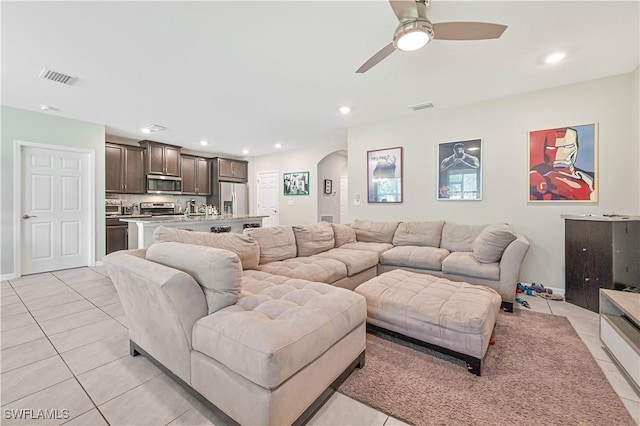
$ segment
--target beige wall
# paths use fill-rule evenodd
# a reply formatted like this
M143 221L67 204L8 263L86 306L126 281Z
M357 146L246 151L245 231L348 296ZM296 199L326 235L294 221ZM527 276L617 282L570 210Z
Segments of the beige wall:
M347 150L333 152L321 160L318 165L318 177L317 181L318 203L317 219L319 222L321 215L333 215L334 223L339 223L340 217L340 176L348 176L348 171ZM325 189L324 180L328 179L332 181L332 194L324 194Z
M349 157L349 219L398 220L420 220L443 219L460 223L481 223L506 222L529 237L532 244L522 272L522 281L540 283L551 287L564 288L564 224L561 214L599 214L612 213L640 215L640 180L638 126L638 70L632 73L495 100L461 108L442 110L437 109L421 111L409 118L353 128L349 130L348 145ZM528 203L527 132L531 130L599 122L599 203ZM483 201L436 201L437 146L438 142L483 138ZM404 203L400 205L367 204L366 150L404 146ZM353 199L359 194L362 202L360 207L353 207Z
M1 168L0 177L1 181L0 194L1 256L0 273L3 277L12 275L14 271L13 241L16 235L14 231L14 202L13 198L14 174L14 141L19 141L78 148L95 151L94 186L96 215L95 220L95 260L101 260L105 252L105 214L104 210L105 178L104 153L105 127L102 125L58 117L50 114L38 113L10 107L2 106L1 111L2 130L1 135Z
M253 158L253 168L250 180L251 213L255 212L256 200L255 183L257 173L278 170L279 174L279 220L281 225L301 225L317 223L318 199L321 195L318 191L318 163L325 157L334 152L346 149L346 143L322 146L258 157ZM310 172L310 196L283 196L282 173L287 172Z

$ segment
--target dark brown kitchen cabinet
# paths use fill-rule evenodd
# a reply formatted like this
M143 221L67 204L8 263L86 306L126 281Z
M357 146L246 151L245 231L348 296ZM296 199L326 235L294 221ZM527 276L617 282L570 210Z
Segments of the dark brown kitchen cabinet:
M143 149L135 146L122 145L110 143L105 143L105 184L107 193L119 193L142 194L145 192L144 183L144 160Z
M246 161L221 158L218 157L214 159L214 171L219 181L242 182L248 182L248 164Z
M613 220L606 218L602 220L565 219L565 296L567 301L595 312L599 311L599 288L623 290L628 287L635 288L640 287L640 220Z
M145 148L146 166L146 170L147 174L153 174L171 176L181 176L181 164L180 147L147 140L139 141L140 145Z
M211 184L210 161L206 158L183 155L181 156L182 190L182 194L197 195L211 195Z
M106 218L106 254L108 254L120 250L126 250L128 247L128 225L124 222L119 221L117 218Z

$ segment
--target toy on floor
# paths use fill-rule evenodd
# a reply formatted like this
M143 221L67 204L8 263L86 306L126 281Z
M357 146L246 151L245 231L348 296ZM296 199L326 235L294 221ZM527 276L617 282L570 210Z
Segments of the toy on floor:
M530 309L531 308L528 302L525 300L519 297L517 299L516 297L516 302L522 305L522 306Z

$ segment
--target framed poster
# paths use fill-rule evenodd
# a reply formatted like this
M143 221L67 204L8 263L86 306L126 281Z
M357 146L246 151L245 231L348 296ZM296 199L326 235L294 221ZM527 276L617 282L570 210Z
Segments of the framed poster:
M477 139L448 142L438 144L438 165L437 200L482 200L482 139Z
M328 179L325 179L324 182L324 194L326 194L328 195L332 193L332 180Z
M368 195L368 203L403 203L402 180L403 171L402 166L402 146L385 149L367 151Z
M598 202L597 172L598 158L597 152L598 144L598 128L597 123L530 131L529 138L528 164L529 168L529 202Z
M310 181L309 172L288 172L283 174L283 191L284 195L309 195Z

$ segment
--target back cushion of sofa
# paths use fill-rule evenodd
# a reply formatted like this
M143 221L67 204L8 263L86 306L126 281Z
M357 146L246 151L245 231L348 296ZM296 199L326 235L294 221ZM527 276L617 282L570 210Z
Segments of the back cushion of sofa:
M244 233L254 238L257 242L260 248L260 257L259 264L264 264L296 257L297 251L295 236L291 226L278 226L277 227L257 228L251 228L245 229Z
M331 223L331 225L334 232L335 246L336 248L348 243L356 242L356 234L354 229L348 225L338 224Z
M473 253L475 258L482 263L489 263L496 262L500 260L504 251L509 244L517 238L507 224L495 224L487 226L478 236L473 243Z
M361 242L392 243L394 235L399 224L399 222L385 222L363 221L357 219L350 225L356 232L357 241Z
M228 306L235 304L239 297L242 272L241 262L237 255L227 250L215 248L203 245L197 245L174 242L153 243L147 250L146 258L151 261L180 270L192 276L202 288L205 295L209 314Z
M153 239L156 242L179 242L183 243L207 246L215 248L228 250L236 254L240 259L244 270L253 269L257 269L260 258L260 248L257 241L250 236L246 235L231 233L213 233L189 231L159 226L154 230Z
M297 226L292 227L295 236L297 248L297 257L306 257L332 249L335 243L333 229L330 223L325 222L321 222L315 225Z
M452 252L460 251L465 252L469 252L473 251L473 243L477 237L486 226L487 225L463 225L446 222L443 227L440 247L448 250Z
M421 221L417 222L401 222L396 231L393 238L393 245L398 246L418 246L439 247L441 238L442 230L444 225L444 221Z

